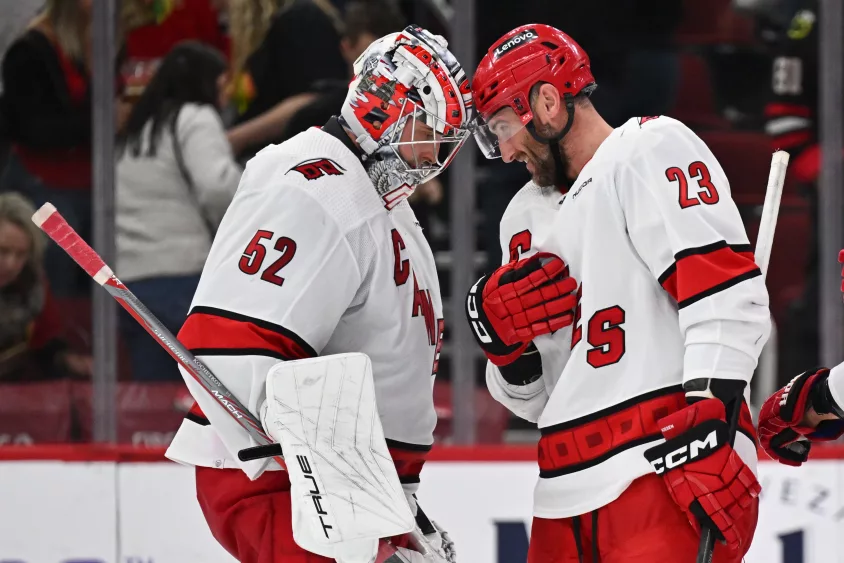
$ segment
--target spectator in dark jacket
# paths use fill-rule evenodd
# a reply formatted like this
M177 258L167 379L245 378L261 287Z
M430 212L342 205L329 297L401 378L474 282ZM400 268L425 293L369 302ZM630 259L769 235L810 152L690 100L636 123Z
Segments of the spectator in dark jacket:
M54 203L68 221L83 237L88 238L91 232L91 172L90 0L48 0L45 11L34 19L24 34L10 46L3 60L3 110L12 143L12 153L0 182L0 191L19 191L39 206L48 200ZM89 291L89 279L57 246L47 250L46 272L55 292L62 295L76 295Z
M35 209L25 198L15 193L2 193L0 197L0 381L27 381L62 377L70 375L91 376L92 357L71 352L61 337L62 323L42 272L41 263L44 247L44 237L30 219Z
M280 140L285 140L313 126L320 126L337 113L337 108L341 107L348 92L348 83L351 76L353 63L373 41L388 34L401 31L405 26L404 17L395 0L349 0L346 4L341 41L341 49L343 57L347 64L348 74L341 79L328 79L315 82L308 88L308 92L313 95L311 101L292 116L280 136Z
M323 79L346 79L348 74L347 66L341 54L339 30L341 26L339 14L329 0L229 0L233 96L238 111L237 124L228 134L235 153L246 159L269 143L278 141L278 136L296 108L288 106L280 107L285 100L307 91L315 81Z

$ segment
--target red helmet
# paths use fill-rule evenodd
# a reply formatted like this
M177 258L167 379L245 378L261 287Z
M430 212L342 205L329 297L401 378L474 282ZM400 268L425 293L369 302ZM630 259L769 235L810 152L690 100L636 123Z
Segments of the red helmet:
M582 91L591 92L595 84L588 55L571 37L556 28L542 24L528 24L515 29L505 35L493 45L480 62L472 82L472 90L478 116L479 125L475 133L479 146L487 158L495 158L501 155L497 145L506 138L502 138L502 132L495 133L487 127L493 115L505 108L511 108L524 128L534 118L529 103L530 89L539 82L551 83L568 101ZM508 138L520 130L511 126L503 133Z

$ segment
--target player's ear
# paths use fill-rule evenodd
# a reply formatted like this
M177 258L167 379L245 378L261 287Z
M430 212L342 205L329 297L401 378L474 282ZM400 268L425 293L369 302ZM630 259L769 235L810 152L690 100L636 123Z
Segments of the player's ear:
M556 87L548 83L540 85L532 107L532 109L535 117L540 124L553 126L557 124L562 118L564 111L560 94Z

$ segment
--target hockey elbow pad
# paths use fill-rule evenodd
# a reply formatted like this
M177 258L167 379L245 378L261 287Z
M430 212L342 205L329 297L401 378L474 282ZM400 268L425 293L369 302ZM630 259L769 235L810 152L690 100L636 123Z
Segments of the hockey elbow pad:
M470 288L466 304L468 321L472 327L476 340L492 363L498 366L510 364L520 357L532 340L537 336L550 333L572 324L576 302L577 283L568 274L568 268L560 258L548 253L539 253L528 258L501 266L491 274L483 277Z

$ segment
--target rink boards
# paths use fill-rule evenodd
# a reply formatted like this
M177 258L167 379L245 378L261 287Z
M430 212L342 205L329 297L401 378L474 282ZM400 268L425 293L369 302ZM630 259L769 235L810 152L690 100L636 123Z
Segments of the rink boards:
M136 450L56 447L0 448L0 563L229 563L233 561L211 538L194 497L193 470L160 460L160 452L138 454ZM498 448L440 449L425 467L419 499L426 512L448 530L456 543L461 563L524 563L527 546L533 486L537 473L533 448ZM844 448L834 448L797 470L769 462L760 464L760 478L764 487L760 521L747 563L844 563Z

